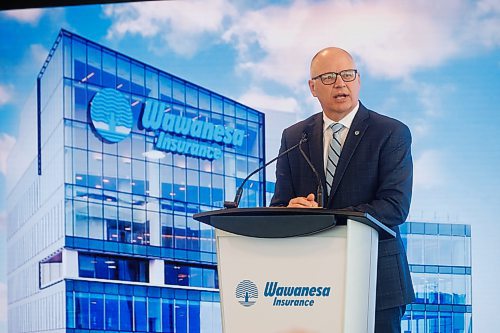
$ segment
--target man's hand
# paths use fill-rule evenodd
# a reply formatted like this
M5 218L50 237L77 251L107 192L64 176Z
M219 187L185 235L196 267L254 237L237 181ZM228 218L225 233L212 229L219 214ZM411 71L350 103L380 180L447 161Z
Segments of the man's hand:
M319 203L315 202L315 196L312 192L306 197L297 197L290 200L289 203L287 207L292 208L317 208Z

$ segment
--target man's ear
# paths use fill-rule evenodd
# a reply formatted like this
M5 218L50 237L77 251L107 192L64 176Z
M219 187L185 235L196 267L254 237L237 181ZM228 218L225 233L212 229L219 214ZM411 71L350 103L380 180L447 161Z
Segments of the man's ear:
M314 80L309 80L308 83L311 93L314 97L318 97L316 95L315 87L316 89L315 82Z

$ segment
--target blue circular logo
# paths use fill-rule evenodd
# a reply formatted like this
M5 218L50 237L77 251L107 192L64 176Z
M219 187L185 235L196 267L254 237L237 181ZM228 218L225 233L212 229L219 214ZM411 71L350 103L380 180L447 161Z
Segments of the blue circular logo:
M256 285L252 281L248 280L242 280L237 286L235 295L239 303L245 307L249 307L255 304L258 297L258 289Z
M95 95L91 101L90 114L93 126L99 135L105 140L111 143L116 143L121 141L129 135L131 131L133 123L133 115L131 107L126 97L120 92L114 89L108 88L104 88Z

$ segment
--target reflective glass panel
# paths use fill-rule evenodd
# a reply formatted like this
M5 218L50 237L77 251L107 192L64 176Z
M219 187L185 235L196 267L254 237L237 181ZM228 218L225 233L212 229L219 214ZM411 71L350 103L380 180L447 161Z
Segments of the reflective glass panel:
M119 310L118 295L107 295L106 293L105 298L105 329L110 330L119 330Z

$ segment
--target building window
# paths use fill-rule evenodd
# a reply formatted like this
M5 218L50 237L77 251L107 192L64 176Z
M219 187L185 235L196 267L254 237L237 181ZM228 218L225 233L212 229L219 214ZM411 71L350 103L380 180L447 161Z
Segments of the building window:
M101 240L142 245L146 245L150 244L150 222L147 218L147 211L144 209L145 205L145 197L134 196L134 200L130 195L122 194L118 198L116 192L106 191L90 192L77 190L75 196L79 200L73 200L73 208L74 228L67 228L66 232L68 236ZM133 207L133 209L123 206L123 201L128 201ZM151 212L149 216L154 216Z
M408 310L402 320L402 332L471 332L471 306L470 229L465 225L407 222L402 227L403 238L405 238L409 264L416 296L415 302L408 306Z
M161 304L162 302L162 327L165 333L166 332L174 332L174 301L170 299L162 299Z
M202 325L211 332L220 331L220 309L218 293L209 291L194 291L187 292L177 289L121 285L110 283L79 281L68 281L66 294L67 312L67 328L73 329L122 331L131 332L203 332ZM213 322L207 318L214 318Z
M40 288L44 288L49 286L62 280L62 252L59 252L41 261L39 266L40 272Z
M121 330L132 331L133 327L133 301L132 296L124 296L120 295L120 305L119 309L120 317L120 328Z
M174 285L210 288L218 288L218 276L216 267L212 266L196 265L192 264L188 265L176 262L165 262L165 284Z
M135 259L125 258L114 256L95 255L79 253L79 276L82 277L102 279L141 282L149 282L149 264L148 260Z
M119 316L119 299L118 295L105 295L105 311L106 309L105 318L105 330L119 330L118 314Z
M87 293L76 293L75 302L75 324L76 328L83 329L89 329L89 298Z
M143 332L147 331L147 325L146 298L141 296L134 296L134 315L136 319L135 322L135 330Z

